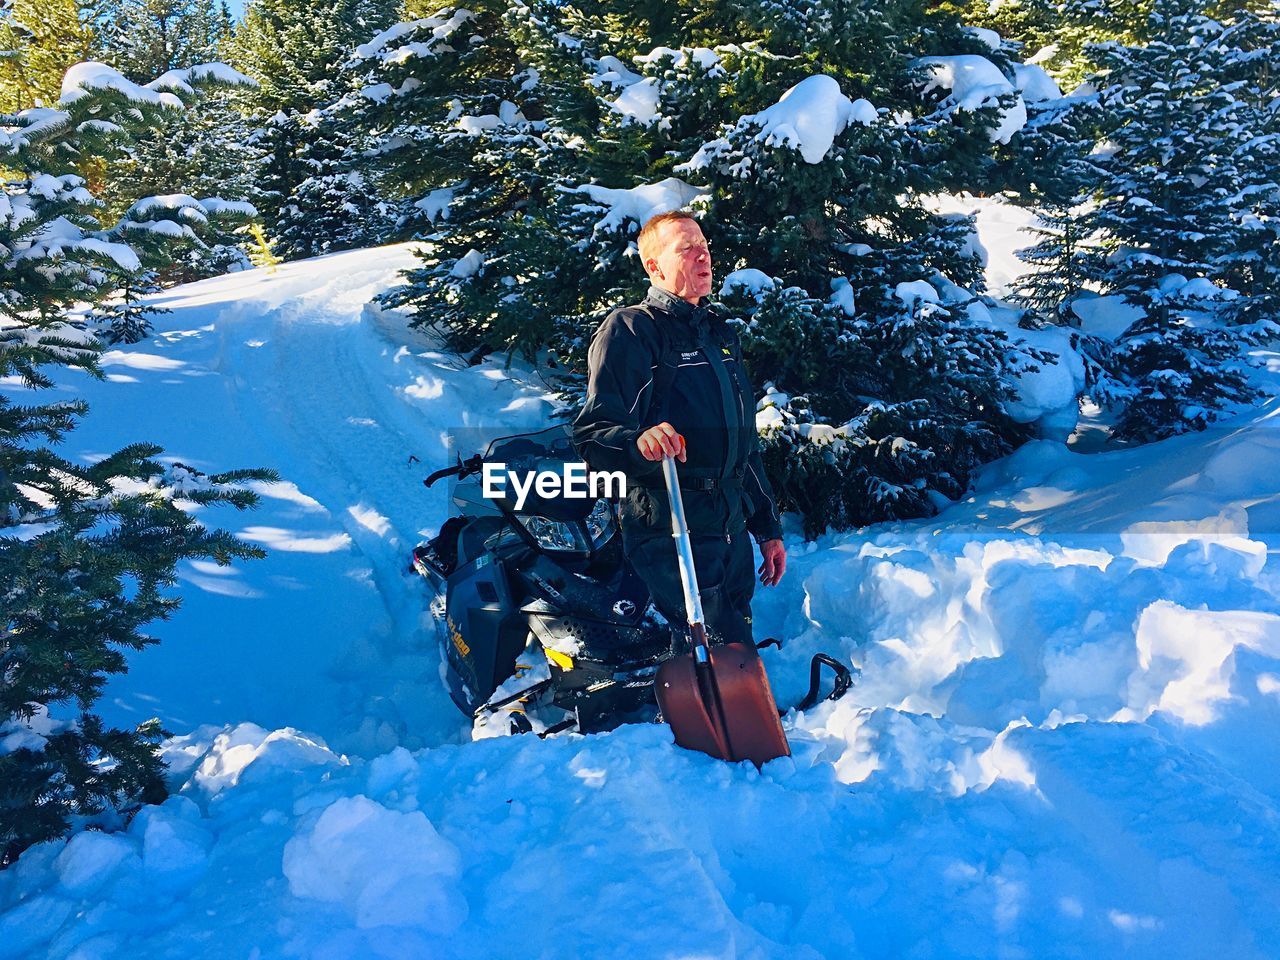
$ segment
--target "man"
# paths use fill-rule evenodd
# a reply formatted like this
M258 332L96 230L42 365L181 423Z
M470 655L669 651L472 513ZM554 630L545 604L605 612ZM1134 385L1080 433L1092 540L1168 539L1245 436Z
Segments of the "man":
M661 463L664 453L676 458L708 634L712 642L752 642L750 601L754 592L753 561L748 531L758 539L763 560L757 572L763 585L776 585L785 573L786 559L779 516L761 460L755 422L755 395L746 376L737 333L705 303L712 287L712 264L708 245L696 220L687 212L673 211L650 218L637 239L641 261L652 285L641 304L614 309L595 332L588 354L588 389L585 404L573 427L574 444L591 469L626 473L628 494L621 513L624 550L634 570L645 581L660 612L677 628L687 623ZM676 631L674 649L680 653L688 644L683 630Z

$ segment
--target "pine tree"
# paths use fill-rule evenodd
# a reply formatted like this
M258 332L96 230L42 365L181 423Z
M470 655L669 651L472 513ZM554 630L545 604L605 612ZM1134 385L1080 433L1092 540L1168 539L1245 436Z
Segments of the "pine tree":
M269 273L273 273L282 261L274 252L270 240L259 223L253 222L249 227L249 231L252 241L249 250L250 261L254 267L264 269Z
M1035 210L1038 222L1030 229L1039 242L1018 252L1018 256L1033 268L1015 284L1013 299L1059 325L1078 325L1070 305L1098 280L1091 256L1095 244L1086 216L1094 192L1105 174L1092 153L1100 120L1097 100L1085 98L1077 100L1052 100L1029 105L1029 121L1011 143L1002 174L1020 203Z
M1273 6L1265 12L1240 17L1227 25L1216 42L1226 47L1223 82L1232 86L1240 102L1241 125L1233 131L1231 161L1237 175L1236 191L1227 197L1235 230L1228 247L1214 258L1214 271L1225 287L1241 294L1227 310L1231 320L1240 325L1269 321L1280 322L1280 116L1273 106L1280 89L1280 11Z
M1098 78L1105 147L1097 161L1102 173L1096 206L1083 218L1086 229L1100 242L1085 253L1085 268L1104 293L1117 295L1141 309L1143 317L1120 336L1112 352L1116 377L1132 387L1115 432L1118 438L1148 440L1207 425L1224 407L1257 399L1239 362L1243 347L1269 332L1267 326L1223 327L1222 319L1245 312L1242 297L1253 291L1232 288L1240 279L1241 258L1242 214L1257 200L1275 192L1268 188L1252 191L1246 187L1278 180L1268 129L1274 130L1274 118L1241 96L1242 84L1234 75L1242 52L1231 40L1232 26L1207 16L1203 0L1169 0L1151 13L1143 45L1102 44L1092 50L1107 71Z
M282 212L300 185L316 171L307 162L308 156L322 154L325 148L316 141L323 128L307 119L313 112L333 103L345 93L340 69L356 45L392 22L399 4L392 0L254 0L247 6L243 20L237 25L226 50L232 63L259 83L250 101L259 127L250 140L261 156L255 192L251 199L273 232Z
M152 317L172 311L143 302L142 298L158 292L161 288L154 273L147 272L135 275L125 275L115 297L92 312L90 318L96 330L101 331L101 339L110 344L130 344L140 342L152 332Z
M159 463L159 447L135 443L87 467L59 456L54 450L87 412L83 402L23 405L0 393L0 674L0 866L10 863L28 845L60 835L75 818L91 818L163 798L162 766L156 747L163 732L155 719L129 730L109 728L91 710L109 675L126 669L126 652L157 642L144 628L170 615L180 601L170 593L179 560L205 557L221 563L262 554L225 531L205 529L192 515L194 505L252 506L257 497L239 484L247 479L274 479L272 471L238 471L209 477L183 465ZM101 205L71 168L94 149L127 140L128 127L140 117L181 103L182 84L209 80L189 75L164 95L91 63L69 71L58 106L0 116L0 163L12 173L0 197L0 377L15 378L34 391L53 385L49 367L75 366L97 376L100 343L66 321L66 310L77 302L93 303L141 265L136 251L97 225L94 211ZM120 492L125 480L141 492Z
M130 149L105 166L100 194L105 203L108 217L121 217L136 201L149 196L177 194L202 198L217 198L229 202L248 203L254 191L254 176L258 155L248 142L252 131L240 104L244 94L226 90L204 91L188 110L159 113L131 137Z
M169 70L181 69L218 60L222 43L229 37L232 27L232 18L225 0L101 0L98 12L98 41L104 53L103 60L134 81L144 81L159 76Z
M180 193L141 198L130 207L107 235L128 242L139 254L143 267L153 273L156 281L166 284L186 282L248 266L248 258L240 248L235 233L244 228L256 214L255 208L246 202L212 198L198 199Z
M299 147L296 159L307 175L294 189L280 211L275 224L275 246L284 259L293 259L364 246L373 246L395 237L399 220L397 205L381 197L368 171L356 133L348 127L343 108L311 112L303 120L303 127L312 128Z
M76 0L8 0L0 9L0 80L0 113L11 113L35 107L52 107L59 99L63 77L69 67L78 62L91 59L97 44L97 39L84 7Z
M408 273L409 285L386 296L387 303L413 305L416 321L439 328L453 348L465 351L509 349L535 353L553 340L561 317L574 315L585 303L578 279L594 269L590 253L563 241L588 229L571 171L580 140L571 126L548 121L572 103L598 110L589 87L582 88L583 48L562 38L555 10L487 3L443 10L432 18L386 32L357 51L387 86L404 92L389 97L377 114L376 138L395 144L412 136L408 149L390 149L378 158L383 182L397 177L411 187L404 199L405 222L432 245L422 253L423 266ZM439 56L412 62L398 53L427 38L446 48ZM396 67L402 62L413 69L408 77Z

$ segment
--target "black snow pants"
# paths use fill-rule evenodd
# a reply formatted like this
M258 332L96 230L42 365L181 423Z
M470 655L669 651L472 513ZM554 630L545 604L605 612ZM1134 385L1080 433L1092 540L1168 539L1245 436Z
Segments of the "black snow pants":
M753 644L750 602L755 588L754 559L750 536L745 530L733 535L693 535L691 539L694 562L709 644L733 642ZM623 538L627 560L647 586L656 607L672 626L672 654L688 653L691 643L688 630L688 619L673 536L664 535L639 538Z

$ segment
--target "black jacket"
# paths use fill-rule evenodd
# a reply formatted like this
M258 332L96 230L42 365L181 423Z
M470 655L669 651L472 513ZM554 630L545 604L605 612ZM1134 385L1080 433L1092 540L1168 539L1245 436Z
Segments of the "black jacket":
M755 396L747 377L736 331L703 302L697 306L652 285L642 304L614 309L596 330L588 354L588 390L584 405L573 426L573 442L592 470L625 472L629 494L622 510L624 531L632 537L671 533L670 514L660 463L646 460L636 446L636 438L647 428L665 420L687 439L687 462L678 465L686 517L692 535L725 535L748 530L760 541L782 537L780 519L761 460L755 421Z

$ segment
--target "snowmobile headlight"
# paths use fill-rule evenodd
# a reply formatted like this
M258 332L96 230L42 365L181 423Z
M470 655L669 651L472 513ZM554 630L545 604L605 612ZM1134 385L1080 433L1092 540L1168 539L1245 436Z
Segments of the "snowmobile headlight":
M542 549L558 551L566 551L586 553L590 548L580 525L561 522L534 515L524 515L517 517Z
M614 529L613 514L608 501L600 498L596 503L590 515L586 518L585 522L593 544L598 546L608 540Z

